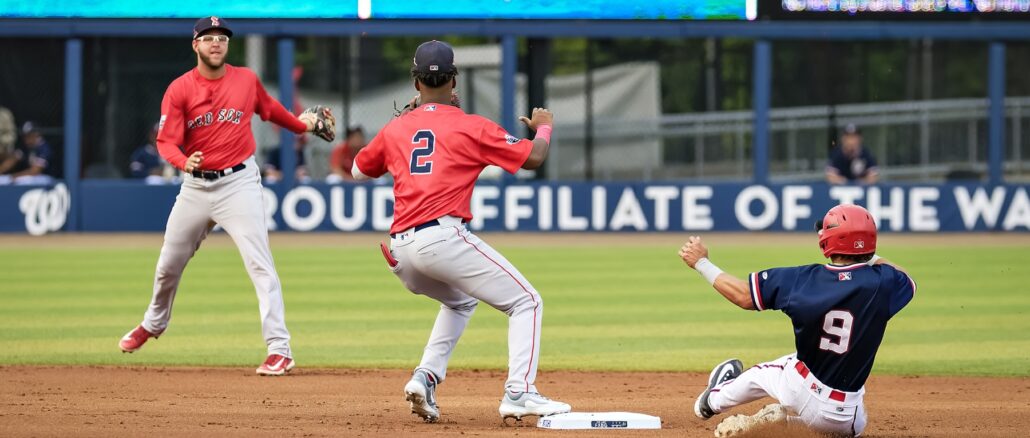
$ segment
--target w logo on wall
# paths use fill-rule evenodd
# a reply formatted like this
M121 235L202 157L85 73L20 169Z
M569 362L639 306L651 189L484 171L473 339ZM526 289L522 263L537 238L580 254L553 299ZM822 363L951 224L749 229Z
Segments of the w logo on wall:
M33 189L23 194L19 202L19 209L25 216L25 226L30 235L43 235L47 233L60 230L66 222L70 206L70 197L66 186L60 182L52 190L42 189Z

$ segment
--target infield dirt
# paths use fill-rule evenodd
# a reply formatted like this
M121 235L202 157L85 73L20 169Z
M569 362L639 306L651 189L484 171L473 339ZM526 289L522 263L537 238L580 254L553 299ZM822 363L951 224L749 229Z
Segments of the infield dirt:
M505 375L499 371L454 371L437 392L443 418L436 424L425 424L411 414L401 391L410 374L405 370L304 369L302 365L286 377L258 377L251 368L208 368L31 367L11 366L0 368L3 384L0 393L0 435L9 437L36 436L448 436L653 436L710 437L720 417L702 422L691 413L694 400L708 378L701 373L633 373L541 372L537 383L544 393L572 404L576 411L629 411L661 416L664 429L653 431L554 431L537 429L532 416L519 425L505 425L496 412ZM865 437L948 436L1023 436L1030 427L1030 378L895 377L873 375L866 388L869 423ZM753 413L769 402L768 398L728 413ZM771 436L798 436L793 430Z

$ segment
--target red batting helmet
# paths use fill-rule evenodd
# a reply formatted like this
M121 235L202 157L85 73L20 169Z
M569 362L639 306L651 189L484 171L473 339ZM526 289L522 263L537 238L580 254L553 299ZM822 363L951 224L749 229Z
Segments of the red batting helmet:
M877 232L876 224L868 211L859 205L844 204L831 208L823 218L822 223L819 244L825 257L829 257L833 254L856 255L874 253L876 248Z

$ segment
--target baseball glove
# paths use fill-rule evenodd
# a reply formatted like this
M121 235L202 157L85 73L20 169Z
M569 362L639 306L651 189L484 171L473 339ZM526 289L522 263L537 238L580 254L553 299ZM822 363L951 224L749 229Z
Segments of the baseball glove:
M298 118L308 126L308 131L328 142L332 142L335 138L335 118L328 107L318 105L305 110Z

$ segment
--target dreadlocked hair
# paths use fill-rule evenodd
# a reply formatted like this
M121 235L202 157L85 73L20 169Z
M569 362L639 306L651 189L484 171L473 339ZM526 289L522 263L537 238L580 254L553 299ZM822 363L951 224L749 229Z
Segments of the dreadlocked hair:
M412 77L422 83L431 88L437 88L449 83L457 76L458 72L456 68L452 71L448 72L419 72L413 67L411 70Z

